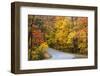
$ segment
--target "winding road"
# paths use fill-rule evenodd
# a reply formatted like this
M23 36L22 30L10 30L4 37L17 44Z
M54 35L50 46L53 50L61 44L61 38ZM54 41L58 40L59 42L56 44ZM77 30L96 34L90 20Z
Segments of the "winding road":
M82 58L86 58L88 57L83 55L79 55L68 53L62 52L58 50L50 48L48 48L48 53L50 54L51 58L49 59L69 59Z

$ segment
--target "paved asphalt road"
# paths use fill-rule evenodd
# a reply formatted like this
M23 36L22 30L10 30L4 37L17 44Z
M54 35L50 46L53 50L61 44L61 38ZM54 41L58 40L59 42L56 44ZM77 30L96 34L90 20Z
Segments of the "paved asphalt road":
M50 48L48 48L48 52L51 56L50 60L51 59L70 59L83 58L88 58L86 56L73 54L69 53L62 52L58 50Z

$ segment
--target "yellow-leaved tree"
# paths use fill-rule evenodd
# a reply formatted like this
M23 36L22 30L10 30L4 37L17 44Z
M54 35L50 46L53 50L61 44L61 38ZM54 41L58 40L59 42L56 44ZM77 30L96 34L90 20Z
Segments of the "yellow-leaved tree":
M55 36L53 39L54 39L54 45L55 43L54 48L58 49L63 50L67 48L67 41L68 39L67 38L69 33L69 29L68 26L70 26L70 19L69 21L68 17L58 16L57 18L56 16L55 28L54 26L55 32L54 30Z

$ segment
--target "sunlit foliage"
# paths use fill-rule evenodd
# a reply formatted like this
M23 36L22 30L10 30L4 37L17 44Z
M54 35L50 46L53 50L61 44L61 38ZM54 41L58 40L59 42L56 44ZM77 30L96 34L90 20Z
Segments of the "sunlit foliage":
M87 51L88 45L87 46L88 42L88 38L87 40L88 34L88 18L86 17L73 17L57 16L44 16L40 15L42 16L29 15L28 18L28 23L29 21L28 25L29 33L28 40L29 40L28 42L29 48L28 52L29 60L37 60L42 59L49 58L48 49L49 47L51 48L58 49L56 50L67 52L79 54L86 55L88 54L88 49ZM45 56L45 54L48 55L48 56Z

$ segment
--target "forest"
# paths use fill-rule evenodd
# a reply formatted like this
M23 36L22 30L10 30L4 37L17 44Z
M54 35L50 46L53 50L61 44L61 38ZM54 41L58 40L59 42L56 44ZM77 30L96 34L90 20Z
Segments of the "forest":
M88 54L88 18L86 17L67 16L57 16L41 15L28 15L28 60L38 60L49 59L53 56L48 53L49 50L47 49L50 48L58 50L65 53L70 53L74 54L83 55L87 56Z

